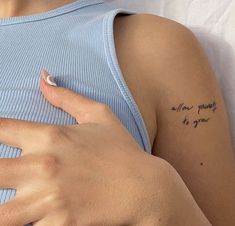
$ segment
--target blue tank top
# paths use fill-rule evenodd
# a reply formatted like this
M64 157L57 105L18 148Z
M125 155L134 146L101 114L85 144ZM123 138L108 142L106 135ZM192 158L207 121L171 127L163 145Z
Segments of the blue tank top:
M129 14L134 14L135 12L115 6L115 3L108 3L103 0L80 0L43 13L26 16L13 17L0 19L0 118L11 118L60 125L71 125L77 123L75 119L70 115L62 110L51 105L43 96L39 88L39 82L41 78L41 71L44 66L52 76L53 75L58 85L72 90L100 102L107 104L113 111L133 136L138 143L146 152L151 153L151 147L146 127L137 105L124 79L118 63L115 48L113 29L114 18L120 13ZM8 146L4 144L0 144L0 158L14 158L20 156L21 149ZM0 192L0 204L3 204L16 195L16 189L2 189Z

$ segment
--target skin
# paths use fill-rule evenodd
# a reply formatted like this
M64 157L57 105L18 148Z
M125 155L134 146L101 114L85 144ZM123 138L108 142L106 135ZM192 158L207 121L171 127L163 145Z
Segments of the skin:
M31 222L37 226L47 226L51 225L68 226L105 225L109 226L124 225L136 226L149 225L170 225L173 221L175 225L210 226L209 222L203 214L180 177L171 165L164 160L145 153L107 105L95 101L66 89L49 85L42 79L39 87L45 98L53 105L62 109L72 115L80 123L72 126L58 126L12 119L0 119L0 142L23 150L20 158L12 159L0 159L0 188L17 188L17 195L9 202L0 206L0 213L1 225L16 226L21 226ZM46 79L48 74L44 70L42 76Z
M153 154L168 161L178 172L193 195L195 199L213 226L235 226L235 198L234 194L235 188L235 164L230 133L227 113L221 93L213 72L207 58L193 33L183 26L173 21L161 17L150 15L133 15L117 18L115 25L116 47L119 60L125 79L133 94L143 116L151 141ZM198 115L198 105L216 102L217 110L208 109L200 110ZM177 108L182 103L186 104L194 109L181 111L173 111L172 107ZM195 129L193 121L201 118L210 120L206 123L201 123ZM183 123L186 116L190 123ZM127 47L132 51L126 51Z
M24 0L0 0L0 18L6 18L20 16L25 16L40 13L51 10L64 5L67 4L74 2L74 0L42 0L38 1Z
M131 141L125 143L121 137L128 137L126 131L122 133L117 129L115 136L120 136L120 141L130 152L131 158L119 156L120 150L113 153L123 160L127 158L131 161L138 163L135 168L141 164L147 166L142 176L141 186L136 186L134 175L138 175L138 171L133 170L131 175L132 179L128 187L135 188L123 198L133 205L126 210L123 205L113 198L112 187L110 194L119 213L118 217L112 214L116 212L115 208L108 217L102 214L95 215L96 222L91 222L95 225L106 225L119 225L126 223L133 225L210 225L206 218L196 204L195 200L213 225L226 226L234 225L234 198L233 193L235 189L234 176L234 164L226 112L224 104L212 71L195 38L186 28L174 22L156 16L144 15L127 16L116 18L114 28L117 53L123 75L137 103L145 122L153 149L153 156L148 155L148 159ZM66 225L79 225L73 215L73 211L68 212L68 204L72 211L81 207L81 200L74 201L71 205L70 186L64 184L63 176L57 176L62 180L50 180L54 177L54 164L57 169L57 160L63 159L62 156L55 156L54 150L50 150L48 141L45 136L40 143L45 145L40 156L32 148L34 144L26 144L32 152L25 152L27 161L22 161L22 172L13 177L19 169L10 164L11 159L2 163L2 177L7 174L8 182L11 175L16 187L22 188L22 193L26 197L32 195L31 200L38 204L35 197L44 197L45 202L39 206L43 209L31 211L38 220L35 225L50 225L58 220ZM213 121L202 126L198 126L197 130L181 123L185 116L184 112L177 112L169 110L183 102L195 106L212 101L216 101L218 109L215 113L209 112L203 113L203 117L213 117ZM32 200L33 193L27 192L29 182L21 176L26 172L27 164L44 169L40 178L33 186L47 184L41 195L36 194ZM30 217L22 211L20 215L16 213L17 201L11 205L5 206L0 213L6 213L5 218L8 225L18 225L15 220L28 221ZM5 132L3 136L10 140L9 134L15 134L16 128L27 128L31 125L23 123L18 125L10 120L3 123L2 131L10 131L7 136ZM75 130L63 130L51 129L47 126L46 134L54 141L64 133L68 137L75 137ZM49 102L59 107L62 97L52 91L46 91L41 84L42 91ZM84 209L84 215L79 215L79 223L84 220L82 225L90 224L86 216L90 216L98 209ZM146 199L145 211L135 206L143 206L143 194L140 188L149 189L150 194ZM49 199L55 206L54 211L42 214ZM87 197L102 197L102 189L97 189L96 193L91 191ZM130 171L127 166L116 164L116 169L123 169L123 175ZM187 112L188 118L196 119L199 115L194 111ZM97 142L95 146L100 145L102 139L96 138L92 132L93 142ZM84 162L80 155L77 159L71 159L67 162ZM137 203L133 203L133 191L139 198ZM69 108L62 108L72 114L74 105ZM153 182L153 178L161 178L161 184ZM101 211L110 210L110 205L103 208L97 208ZM157 191L161 191L158 199L153 199ZM67 192L66 200L62 199L60 194ZM62 170L66 171L66 164L60 164ZM100 146L100 150L105 153L106 146ZM69 143L74 147L74 139L69 139ZM97 168L93 168L92 175L96 175ZM86 183L83 193L91 184ZM134 51L126 51L126 46L130 47ZM59 147L63 151L63 143L60 141ZM159 200L166 205L158 206ZM123 182L124 178L117 177L116 179ZM35 125L33 131L37 131L39 127ZM59 188L59 193L54 191L55 187ZM45 175L48 171L50 181ZM69 91L63 91L70 97ZM81 115L75 115L81 121ZM94 207L99 201L94 200ZM75 221L68 223L68 218ZM30 129L28 134L34 134ZM85 144L75 144L80 145L84 148ZM85 153L92 153L90 149ZM88 157L89 161L92 161L92 157ZM84 173L82 177L89 177ZM73 178L81 176L75 174ZM82 186L80 180L78 188ZM33 179L38 177L32 174ZM187 186L193 195L189 193ZM102 201L102 207L106 197ZM104 171L100 170L102 176ZM5 181L1 177L0 181ZM172 213L170 218L168 213ZM73 186L73 190L77 191ZM117 191L121 191L121 187Z

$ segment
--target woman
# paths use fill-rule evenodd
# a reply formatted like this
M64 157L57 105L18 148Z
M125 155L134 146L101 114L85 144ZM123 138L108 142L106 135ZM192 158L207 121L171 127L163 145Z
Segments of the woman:
M234 163L227 116L223 100L213 73L197 41L191 32L180 24L157 16L140 14L116 8L115 4L100 0L58 1L0 1L1 16L0 23L1 72L0 83L1 98L0 141L2 143L0 151L0 184L1 190L0 225L22 225L30 223L37 226L62 225L70 226L77 225L149 225L232 226L235 222L234 214L235 208L234 192L235 188ZM56 78L49 76L44 67Z

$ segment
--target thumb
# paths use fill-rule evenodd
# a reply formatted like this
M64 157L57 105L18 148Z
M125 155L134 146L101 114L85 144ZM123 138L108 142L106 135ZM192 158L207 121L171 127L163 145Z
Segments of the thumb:
M73 91L62 87L58 87L53 77L44 69L42 71L42 79L40 83L40 88L42 93L47 100L53 105L57 107L62 109L72 115L80 123L96 122L97 123L105 123L109 122L110 125L110 119L114 116L108 106L104 104L90 99L84 96Z

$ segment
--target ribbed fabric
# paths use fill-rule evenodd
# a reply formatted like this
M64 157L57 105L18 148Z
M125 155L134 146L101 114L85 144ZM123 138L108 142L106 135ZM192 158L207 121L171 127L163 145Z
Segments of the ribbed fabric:
M0 117L19 119L35 122L39 122L60 125L69 125L76 124L76 120L69 114L49 104L43 96L39 88L39 82L41 78L41 71L44 66L52 76L53 74L58 85L72 90L97 101L102 102L110 106L113 111L133 136L138 143L146 152L151 153L151 147L145 124L138 108L123 78L118 62L115 49L113 33L113 23L115 16L119 13L133 14L135 12L117 8L113 5L100 0L80 0L46 12L32 15L0 19ZM20 156L21 150L4 144L0 144L0 158L14 158ZM11 199L16 193L14 189L0 190L0 205Z

